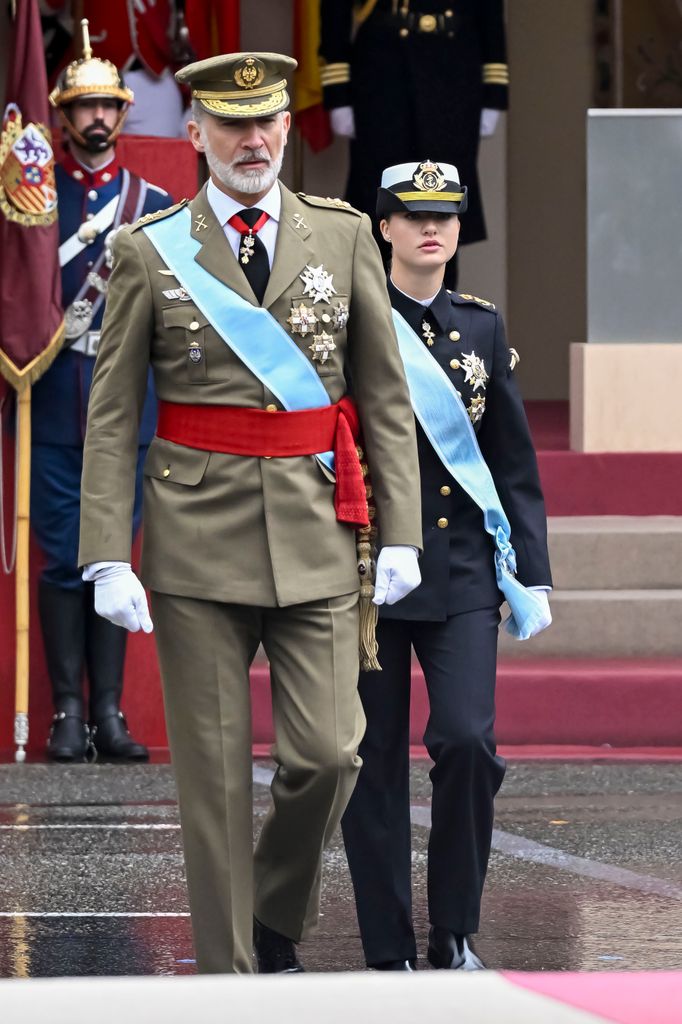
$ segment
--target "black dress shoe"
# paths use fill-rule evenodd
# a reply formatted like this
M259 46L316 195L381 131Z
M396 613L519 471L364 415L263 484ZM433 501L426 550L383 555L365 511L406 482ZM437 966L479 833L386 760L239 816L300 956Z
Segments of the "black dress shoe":
M130 761L146 761L149 757L148 749L143 745L133 740L128 730L123 712L119 711L102 717L94 724L91 731L92 741L98 754L107 758Z
M83 762L91 758L91 743L89 730L82 717L61 711L54 715L52 724L47 744L47 752L50 759L61 763L78 762Z
M485 966L470 944L466 936L462 935L457 935L445 928L438 926L432 926L429 932L427 957L430 964L437 969L457 969L466 971L483 970Z
M254 931L253 938L257 961L258 973L299 973L305 971L297 957L296 946L293 940L269 928L254 918Z
M368 965L369 969L379 971L402 971L413 972L417 969L415 960L411 959L395 960L381 962L376 964Z

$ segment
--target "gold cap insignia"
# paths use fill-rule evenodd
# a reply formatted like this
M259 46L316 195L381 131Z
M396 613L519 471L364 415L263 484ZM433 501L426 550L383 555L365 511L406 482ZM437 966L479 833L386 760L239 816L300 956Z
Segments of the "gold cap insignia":
M438 192L446 188L446 179L439 166L432 162L427 160L419 165L415 171L412 178L412 182L415 188L421 191Z
M257 87L262 83L265 76L265 67L262 61L255 57L249 56L240 64L235 68L233 77L235 83L239 88L246 89L253 89Z

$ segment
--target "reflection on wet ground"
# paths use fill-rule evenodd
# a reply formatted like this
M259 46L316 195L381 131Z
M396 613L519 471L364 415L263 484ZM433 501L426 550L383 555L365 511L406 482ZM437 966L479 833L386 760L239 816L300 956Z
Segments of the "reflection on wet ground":
M679 969L682 964L682 765L512 763L498 801L495 837L478 946L490 967L529 970ZM167 765L129 766L1 765L0 770L0 977L194 973L194 965L172 773ZM331 971L363 968L348 868L339 836L327 853L321 924L317 938L301 947L308 970ZM424 951L426 938L426 847L428 815L428 762L415 762L412 767L414 907L418 942ZM255 767L255 832L267 808L270 764L260 761Z

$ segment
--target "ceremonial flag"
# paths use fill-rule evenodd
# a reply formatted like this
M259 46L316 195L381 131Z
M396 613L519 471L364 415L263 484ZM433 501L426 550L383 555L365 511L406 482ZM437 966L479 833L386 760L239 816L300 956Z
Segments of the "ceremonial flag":
M295 124L302 137L306 140L314 152L319 152L332 143L332 135L328 113L323 107L318 52L320 37L320 19L319 0L294 0L294 55L299 64L294 76L294 102Z
M57 201L54 173L54 160L49 129L48 96L42 33L37 0L17 0L14 21L10 25L10 58L5 93L7 105L4 113L0 138L0 372L16 390L21 391L44 372L58 352L63 338L63 321L58 246Z
M240 46L240 0L184 0L184 16L189 35L189 42L196 59L200 60L222 53L239 52Z

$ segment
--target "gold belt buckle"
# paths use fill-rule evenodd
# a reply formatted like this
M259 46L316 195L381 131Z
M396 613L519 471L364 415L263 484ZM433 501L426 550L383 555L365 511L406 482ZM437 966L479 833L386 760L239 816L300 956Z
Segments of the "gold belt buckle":
M435 15L431 14L422 14L419 19L418 25L419 31L428 33L434 31L437 27L437 19Z

